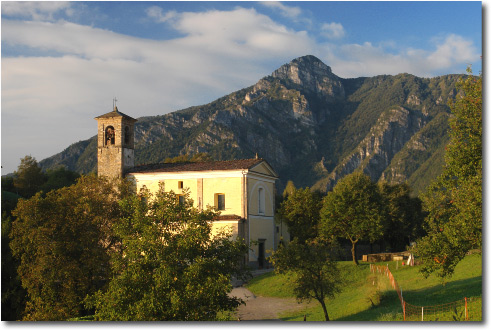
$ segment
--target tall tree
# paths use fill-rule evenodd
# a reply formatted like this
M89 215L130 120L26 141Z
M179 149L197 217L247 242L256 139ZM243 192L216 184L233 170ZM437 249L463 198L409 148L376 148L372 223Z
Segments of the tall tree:
M26 198L33 196L41 187L44 183L46 179L44 174L38 164L35 158L29 156L25 156L21 161L20 165L15 173L14 182L13 182L18 194Z
M411 197L411 189L406 183L398 184L389 184L386 182L380 182L379 187L383 199L384 213L386 226L383 240L389 244L390 250L394 252L405 250L409 244L424 235L423 225L425 214L422 209L422 203L420 199L416 197Z
M457 86L460 90L454 102L450 104L452 115L450 122L450 141L446 148L445 159L445 165L442 175L431 185L423 196L424 205L429 214L426 220L426 229L429 234L418 242L417 251L423 262L422 272L426 276L434 272L443 279L452 275L455 267L470 249L482 249L482 74L478 77L470 75L465 79L461 79Z
M329 317L326 304L326 300L333 297L341 291L342 281L336 262L334 262L331 256L331 251L333 251L333 246L324 241L317 239L310 240L300 243L297 238L284 247L280 247L277 251L273 253L270 259L274 266L277 273L290 273L294 274L293 278L294 292L299 301L315 299L321 304L326 321L329 321Z
M356 244L361 240L367 240L374 241L378 239L383 235L384 227L384 221L381 202L381 197L375 183L373 183L369 177L359 172L355 172L341 179L336 185L332 191L328 193L323 202L323 206L320 212L321 220L319 226L319 231L321 236L327 239L336 238L343 238L349 240L352 245L352 254L353 262L358 265L358 261L356 255Z
M281 217L284 219L288 227L291 236L298 238L299 242L303 242L309 239L315 238L318 234L319 213L322 206L322 199L320 193L310 190L310 188L303 189L292 190L291 194L287 196L286 200L282 202L279 212Z
M199 211L193 207L187 192L183 204L173 192L165 192L162 187L154 197L146 191L137 196L131 196L120 202L125 216L115 225L115 232L121 239L120 251L113 251L111 259L113 275L107 291L100 291L87 299L87 305L96 307L96 320L132 320L136 321L165 320L217 320L219 311L232 311L241 303L240 299L226 295L231 289L231 277L243 278L247 275L243 267L243 259L248 247L241 239L231 240L228 232L223 232L212 235L210 221L217 215L214 210Z
M10 247L14 256L20 259L19 273L22 283L28 294L28 299L24 320L64 320L78 316L84 311L83 300L87 294L94 293L109 276L109 261L108 250L113 248L116 241L111 232L111 225L118 219L120 214L118 201L129 188L124 186L117 187L113 183L95 176L81 177L77 184L50 192L44 197L39 193L27 200L20 200L13 214L17 217L12 226Z

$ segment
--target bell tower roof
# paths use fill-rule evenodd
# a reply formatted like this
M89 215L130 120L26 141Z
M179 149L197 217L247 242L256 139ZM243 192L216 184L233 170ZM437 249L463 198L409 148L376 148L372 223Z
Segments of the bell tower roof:
M96 120L99 119L108 118L121 117L128 120L134 121L136 122L137 120L121 112L119 112L117 106L114 106L114 107L113 111L107 113L102 115L95 118Z

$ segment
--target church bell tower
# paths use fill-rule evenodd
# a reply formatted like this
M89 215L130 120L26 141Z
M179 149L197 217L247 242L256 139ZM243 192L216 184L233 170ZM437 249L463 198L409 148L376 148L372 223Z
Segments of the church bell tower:
M119 177L123 177L125 170L134 167L134 125L137 120L129 116L118 111L118 109L115 105L113 111L95 118L98 123L98 134L97 138L98 142L97 158L98 162L98 176Z

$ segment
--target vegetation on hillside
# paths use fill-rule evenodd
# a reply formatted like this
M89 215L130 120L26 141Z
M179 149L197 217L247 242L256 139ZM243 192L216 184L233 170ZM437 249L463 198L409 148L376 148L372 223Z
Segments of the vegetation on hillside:
M325 301L329 312L330 321L403 321L403 313L400 301L396 292L391 287L388 279L384 276L378 276L370 273L368 263L362 263L357 267L350 262L338 261L339 277L348 280L341 288L341 292L333 298ZM443 286L438 276L434 275L424 278L420 272L422 266L402 267L401 262L393 261L388 263L390 269L403 291L404 299L409 303L419 306L427 306L444 304L471 297L482 297L482 260L480 254L473 254L465 257L455 270L454 276ZM294 279L290 276L285 274L267 273L249 281L247 286L256 296L290 298L296 297L293 291ZM325 321L324 314L321 306L317 305L295 312L288 312L280 316L283 321L303 321L305 316L307 321ZM481 321L482 317L477 306L472 321Z
M330 319L326 301L337 295L344 284L344 279L353 275L340 272L335 261L339 258L340 240L348 240L352 247L352 258L355 265L359 265L356 248L358 242L379 240L392 249L404 250L411 241L423 235L422 224L424 216L419 199L410 196L411 192L408 184L397 184L393 185L383 182L377 185L367 176L360 173L354 173L342 179L334 189L325 196L309 189L296 189L293 182L289 182L283 193L283 198L277 214L288 226L293 241L274 252L270 258L277 274L285 274L290 280L288 287L299 301L316 299L322 307L325 321Z

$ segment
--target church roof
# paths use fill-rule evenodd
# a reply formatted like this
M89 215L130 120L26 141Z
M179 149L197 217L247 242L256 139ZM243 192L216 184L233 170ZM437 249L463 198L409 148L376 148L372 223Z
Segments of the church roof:
M215 171L232 170L251 169L264 161L270 167L266 160L259 158L255 158L253 159L232 160L226 161L196 162L167 163L163 163L144 165L137 166L128 170L127 173L143 173L166 172L183 172L206 171Z
M115 106L113 110L113 111L107 113L97 117L94 119L110 118L119 117L123 117L123 118L135 121L137 121L137 120L121 112L119 112L117 107Z

